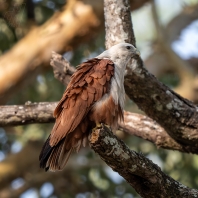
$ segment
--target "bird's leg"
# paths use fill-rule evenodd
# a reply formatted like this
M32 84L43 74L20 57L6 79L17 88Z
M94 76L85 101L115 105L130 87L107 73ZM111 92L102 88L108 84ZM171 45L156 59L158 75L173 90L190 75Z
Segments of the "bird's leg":
M95 129L101 128L105 126L110 130L111 130L111 127L109 125L102 123L96 123L96 127L92 129L92 131L97 130Z
M99 128L102 128L102 123L97 122L96 125L92 130L92 132Z
M102 128L102 126L103 128L102 123L96 122L96 126L93 128L92 129L89 133L88 138L90 140L91 140L92 134L98 129Z
M103 124L110 130L112 130L110 126L106 124Z

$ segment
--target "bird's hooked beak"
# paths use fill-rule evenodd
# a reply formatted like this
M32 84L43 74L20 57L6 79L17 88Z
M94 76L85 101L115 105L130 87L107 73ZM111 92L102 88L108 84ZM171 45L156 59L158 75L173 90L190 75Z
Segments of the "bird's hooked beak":
M140 51L136 49L135 50L135 54L139 56L140 56Z

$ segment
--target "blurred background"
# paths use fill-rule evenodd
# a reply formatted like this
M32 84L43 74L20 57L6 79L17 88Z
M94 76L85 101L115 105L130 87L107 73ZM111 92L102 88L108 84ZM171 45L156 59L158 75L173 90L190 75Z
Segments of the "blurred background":
M6 105L23 104L28 101L36 102L51 101L58 101L66 88L58 81L54 77L52 68L49 64L52 50L62 54L75 66L87 59L95 56L104 50L105 37L103 11L103 1L79 0L0 0L0 105ZM44 141L50 133L53 124L32 124L24 126L0 128L0 198L7 198L49 198L98 198L102 197L115 198L136 198L140 197L118 174L114 172L88 147L81 150L78 155L73 154L63 172L47 173L39 168L38 156ZM130 0L132 17L137 46L141 53L146 67L161 81L169 86L178 93L192 101L198 103L198 0L157 0L153 1L147 0ZM119 132L119 137L123 139L130 148L143 154L161 167L164 172L185 185L198 189L198 157L195 155L160 149L147 141ZM133 102L127 99L125 110L142 113Z

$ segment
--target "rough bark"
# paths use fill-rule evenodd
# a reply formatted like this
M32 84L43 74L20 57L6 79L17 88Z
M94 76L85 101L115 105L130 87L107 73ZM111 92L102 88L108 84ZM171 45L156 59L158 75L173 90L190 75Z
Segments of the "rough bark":
M0 126L12 126L29 124L34 123L45 123L54 122L53 112L58 103L56 102L48 102L34 103L28 102L24 105L16 105L0 106Z
M185 144L193 143L193 146L196 146L196 136L195 131L197 127L195 121L197 108L194 105L173 92L165 86L158 82L155 77L148 73L148 72L143 66L141 59L138 59L134 67L129 67L125 82L126 91L131 98L149 115L155 118L161 124L166 126L171 131L167 131L177 140ZM111 134L108 128L105 127L96 129L91 135L90 138L92 148L101 156L104 161L116 171L118 171L136 190L141 196L146 197L197 197L198 193L197 191L186 187L166 175L153 163L142 155L128 149L124 143ZM193 133L194 137L186 138L185 132L189 132ZM180 137L181 133L177 134L181 131L183 136ZM192 116L192 120L188 119ZM172 129L176 126L176 130ZM173 118L173 121L170 119Z
M178 142L188 145L193 145L194 148L198 148L197 140L198 136L197 129L197 108L194 104L175 93L170 89L166 86L161 83L151 74L144 68L143 64L142 59L137 57L137 59L129 65L127 73L125 77L125 89L128 96L150 117L158 122L168 132L170 136ZM109 13L108 10L104 13L109 17L104 17L109 19L112 14L110 9ZM111 33L112 29L106 28L106 35L110 35L109 30ZM111 44L112 37L110 36L106 39ZM132 30L128 29L128 33L134 35ZM120 29L120 24L117 26L113 27L118 30ZM125 33L122 37L125 38ZM121 20L125 20L122 17ZM130 23L127 20L126 23Z
M161 83L143 67L143 63L140 57L134 60L128 66L128 70L125 79L125 89L128 96L150 117L157 121L160 125L164 127L172 138L178 142L182 142L183 144L192 145L198 148L197 140L198 136L197 129L197 107L190 102L186 100ZM120 145L118 147L118 140L113 139L110 137L103 131L103 133L94 133L92 140L91 138L92 147L102 158L105 162L125 178L142 197L196 197L197 191L184 188L182 189L184 186L173 180L172 178L168 179L164 173L156 170L158 167L153 166L150 161L139 154L135 153L129 157L129 152ZM105 18L109 17L112 13L106 9ZM106 35L111 35L109 32L113 30L106 27ZM111 43L112 37L111 36L105 40L109 43ZM112 31L119 31L120 25L113 27L117 29ZM128 33L134 35L132 30L128 29ZM99 143L94 146L93 145L99 139ZM141 156L141 160L138 160L137 156ZM133 171L126 171L127 167ZM133 40L132 42L133 46L135 44ZM124 18L120 18L120 20L124 20ZM123 35L123 39L125 39L125 35ZM141 164L143 164L143 168L142 170ZM145 160L145 163L140 162ZM107 158L104 158L106 154ZM154 176L153 178L152 172Z
M107 164L109 166L127 180L128 183L143 197L155 198L180 197L187 197L189 198L198 196L198 191L194 189L189 188L176 181L167 175L163 173L159 167L141 154L131 150L125 145L123 141L119 140L105 125L100 128L93 130L90 136L90 146Z
M168 132L170 136L178 142L189 145L193 145L193 147L198 148L198 136L197 129L198 125L196 122L198 116L197 109L195 105L189 101L183 98L161 83L151 74L144 68L143 63L140 57L136 57L138 58L128 66L127 73L125 77L125 89L127 94L139 107L142 110L150 117L158 122ZM118 23L118 25L111 28L106 27L106 46L110 47L114 42L114 38L111 32L119 32L120 29L122 29L122 23ZM113 15L111 9L106 8L105 15L105 19L110 19L114 18L111 22L118 20L125 21L125 25L129 27L128 23L133 23L129 20L131 16L119 18L121 15ZM132 35L134 38L134 34L132 29L126 29L119 38L118 41L122 41L126 39L126 35ZM107 0L107 2L112 2L111 7L116 7L116 2ZM125 5L125 1L119 1L120 4ZM135 40L131 40L131 44L135 45ZM126 14L131 15L127 11ZM116 17L120 19L115 18Z
M141 58L134 62L136 62L134 67L128 68L128 72L125 78L125 89L127 94L139 107L142 110L150 117L155 120L167 131L170 136L178 142L198 148L198 140L197 142L198 135L197 131L198 125L197 121L198 117L197 113L198 109L193 103L183 98L174 92L169 88L157 80L156 77L149 73L143 65Z
M108 49L114 45L121 42L133 43L134 47L135 45L135 37L132 30L131 16L129 3L128 0L122 1L124 0L114 0L110 1L108 0L104 0L104 6L105 22L106 36L106 40L105 45L106 43L106 48Z
M180 150L178 151L184 152L197 153L197 146L193 144L184 144L175 142L170 136L166 134L166 131L151 119L147 117L143 117L140 115L135 115L129 112L125 114L125 124L121 123L120 124L121 127L130 134L135 135L148 140L154 143L158 147L175 150ZM0 119L0 125L5 126L20 125L32 123L38 123L53 122L54 120L53 115L53 111L57 103L49 103L30 103L25 105L13 106L4 106L0 107L1 108ZM58 79L66 85L71 75L75 69L71 67L69 63L60 55L54 52L52 54L51 64L53 67L55 75ZM155 130L152 128L147 128L150 126L155 126ZM145 99L145 103L147 102Z
M123 131L128 133L131 135L133 135L149 141L153 143L158 147L156 148L162 148L172 150L177 150L181 152L191 153L198 154L197 147L192 146L194 145L189 145L181 144L177 142L172 138L168 135L164 128L163 128L156 122L150 118L144 115L137 114L125 111L124 114L124 122L119 122L119 126Z

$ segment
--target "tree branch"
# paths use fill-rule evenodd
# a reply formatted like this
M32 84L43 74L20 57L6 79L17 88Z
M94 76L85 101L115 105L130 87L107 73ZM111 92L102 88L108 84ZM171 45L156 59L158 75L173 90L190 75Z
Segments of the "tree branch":
M27 73L31 73L36 68L45 63L49 61L50 55L52 50L59 51L59 52L63 51L70 50L75 46L79 45L79 41L83 42L93 37L103 27L101 19L103 14L103 4L99 1L89 1L87 2L75 0L69 0L66 4L61 11L55 13L46 23L41 26L34 28L9 51L0 57L0 96L2 101L6 96L7 94L13 91L18 83L23 80ZM31 49L31 52L25 53L27 49ZM36 42L39 45L35 45ZM22 59L19 57L23 57Z
M128 70L125 79L125 90L130 99L132 99L138 106L142 110L150 117L155 120L167 131L170 136L178 142L187 145L194 147L196 151L198 148L197 139L198 141L198 132L197 134L198 126L197 122L198 116L197 112L198 108L194 104L178 95L169 88L161 83L151 74L146 70L140 57L128 66ZM114 33L119 32L120 28L122 31L122 24L124 24L128 27L128 25L130 17L123 17L119 20L124 21L124 22L114 25L114 29L106 27L106 35L110 37L106 37L107 44L105 45L108 46L113 43L115 38L117 43L126 40L126 35L130 35L134 36L133 29L127 29L117 38L115 34L113 37L111 33L113 30ZM111 10L107 8L105 14L105 18L108 19L113 17ZM116 7L116 2L112 1L111 7ZM128 2L124 1L121 5L126 6ZM118 19L115 19L110 22L115 24ZM116 15L116 17L120 17L122 15ZM133 46L134 44L135 40L132 41ZM127 39L130 40L131 36ZM126 15L130 13L126 13Z
M191 153L198 154L198 152L197 147L194 147L190 145L186 145L178 143L172 138L168 135L166 131L160 125L150 118L146 116L129 112L125 111L124 114L124 122L120 122L119 125L123 131L128 133L131 135L133 135L149 141L153 143L158 147L156 148L162 148L172 150L177 150L181 152Z
M34 103L28 102L24 105L14 105L0 106L0 125L1 127L8 126L12 126L29 124L34 123L45 123L54 122L53 112L58 103L59 102L48 102Z
M125 88L128 95L150 116L154 118L163 126L168 129L168 133L174 137L177 141L187 145L193 142L193 147L197 147L196 141L197 137L196 131L197 127L196 123L197 117L197 109L191 102L184 99L165 86L158 82L156 78L147 71L143 66L142 60L139 58L133 67L128 67L128 71L125 82ZM124 143L113 135L109 129L104 126L102 128L98 128L90 135L90 142L91 146L101 157L106 163L126 179L130 185L134 187L139 194L144 197L196 197L198 193L197 191L184 186L163 173L160 168L147 159L142 155L128 149Z
M54 77L60 81L60 82L66 86L67 86L70 80L71 75L76 71L76 69L70 65L69 61L67 61L67 60L63 58L63 56L55 52L52 52L52 57L50 63L51 66L53 67Z
M191 102L184 99L162 84L144 68L141 58L140 57L135 60L134 58L128 68L125 78L125 90L128 95L142 110L166 129L170 136L178 142L182 142L183 144L192 145L197 149L198 147L197 141L198 137L197 128L197 123L196 123L198 115L196 106L191 103ZM154 164L143 156L133 151L131 151L120 141L116 138L112 138L112 134L103 128L102 133L98 130L92 133L90 140L91 142L91 146L112 169L116 171L128 181L141 196L146 197L196 197L198 192L196 190L192 190L180 184L165 174ZM123 34L121 38L119 37L117 43L126 40L125 35L134 35L131 29L126 29L127 33ZM113 27L117 30L106 28L106 35L111 35L110 31L119 32L121 25ZM113 23L118 20L125 21L127 26L130 20L124 20L126 19L130 19L130 16L124 17L117 18L111 21ZM105 18L109 18L112 14L110 9L106 8ZM105 39L110 43L114 41L112 36ZM129 2L127 1L122 1L122 7ZM111 6L116 8L116 3L112 4ZM135 39L131 43L135 46Z
M135 39L132 27L131 19L131 15L130 8L128 0L124 2L123 0L114 0L110 1L108 0L104 0L104 8L105 22L106 36L106 40L105 44L107 49L118 43L122 42L133 43L134 47L135 45Z
M198 113L197 115L198 108L194 104L178 95L169 88L161 83L151 74L145 68L141 59L140 58L134 68L128 68L128 72L125 78L125 88L126 92L131 99L150 117L155 120L167 131L170 136L178 142L191 146L198 148L197 139L198 141L198 132L197 134L198 126L197 120L198 118Z
M124 124L120 123L121 128L125 131L132 135L134 135L148 140L152 142L159 148L159 147L173 150L177 150L183 152L198 153L197 146L191 145L187 145L180 143L175 142L170 136L166 134L166 131L151 119L145 116L134 114L125 111L125 120ZM47 102L43 103L27 103L26 105L0 106L0 126L6 126L21 125L33 123L39 123L54 122L53 113L54 109L58 102L49 103ZM69 62L65 60L62 56L54 52L52 54L51 64L53 67L56 78L62 82L63 82L66 86L71 74L76 70L70 66Z
M154 121L146 116L129 112L124 111L124 122L119 122L119 126L123 131L135 136L140 137L153 143L159 148L163 148L173 150L177 150L181 152L194 153L198 154L197 147L180 144L176 142L167 134L165 130L161 127ZM58 103L59 102L48 102L34 103L28 102L24 105L16 105L0 106L0 127L23 125L38 123L53 123L55 120L53 116L53 112Z
M90 138L90 146L107 164L109 166L127 180L130 185L143 197L155 198L180 197L189 197L189 198L198 196L198 191L187 187L174 180L170 177L162 172L160 168L156 164L152 163L149 159L145 158L143 155L131 150L125 145L123 141L119 140L104 124L101 128L97 128L91 133Z

